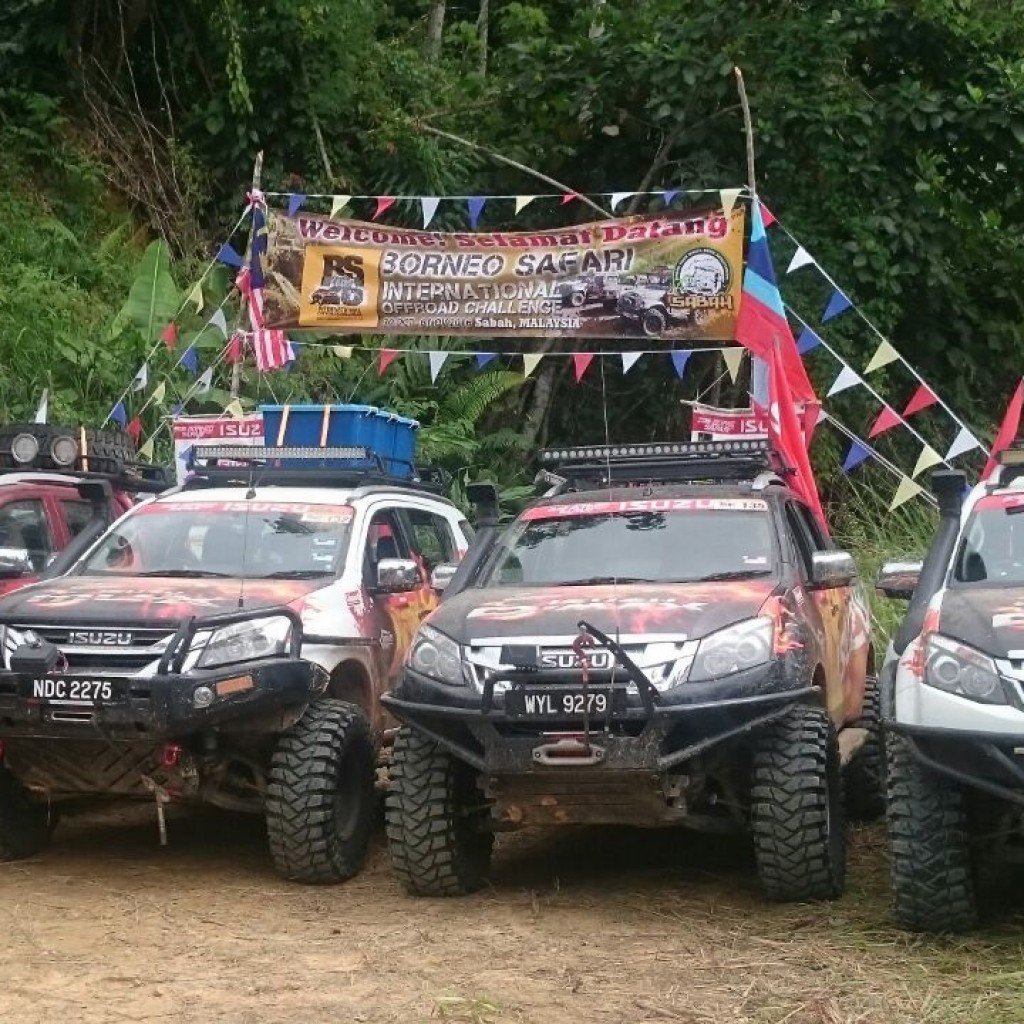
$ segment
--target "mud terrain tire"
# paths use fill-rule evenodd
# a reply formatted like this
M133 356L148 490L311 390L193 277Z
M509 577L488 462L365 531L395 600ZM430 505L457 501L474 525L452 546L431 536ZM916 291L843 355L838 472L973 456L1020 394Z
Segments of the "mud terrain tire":
M871 821L880 817L885 811L886 774L878 686L874 675L866 678L863 706L861 716L851 727L866 729L867 735L864 742L846 766L844 784L847 818L857 821Z
M667 326L667 317L661 310L653 308L644 312L641 322L642 330L645 336L652 337L658 337L663 333Z
M845 885L846 840L840 759L835 730L824 709L797 705L764 729L754 751L752 784L751 823L759 880L766 897L776 902L791 902L834 899L842 894Z
M396 735L390 778L391 786L386 805L386 825L393 871L410 894L432 896L456 896L476 891L483 883L492 858L493 834L485 828L485 800L477 785L474 770L439 748L436 743L413 730L403 726Z
M266 798L266 821L271 856L278 873L291 880L312 884L333 884L354 876L364 865L375 821L375 748L369 724L362 710L354 704L325 698L310 706L298 723L280 737L271 761Z
M50 455L50 445L57 436L70 436L79 444L81 439L81 427L30 423L21 423L0 427L0 468L19 468L10 452L11 444L15 437L24 433L33 435L39 443L39 452L36 458L29 466L34 469L59 470L66 468L57 465ZM100 430L86 427L85 432L89 467L92 471L108 473L119 473L137 461L134 442L128 433L117 428Z
M32 799L29 793L6 768L0 767L0 861L18 860L33 856L47 845L55 824L55 819L46 805Z
M966 794L962 788L930 771L916 761L905 738L891 733L886 742L888 795L887 816L890 851L890 868L895 918L903 928L916 932L965 932L975 927L978 921Z

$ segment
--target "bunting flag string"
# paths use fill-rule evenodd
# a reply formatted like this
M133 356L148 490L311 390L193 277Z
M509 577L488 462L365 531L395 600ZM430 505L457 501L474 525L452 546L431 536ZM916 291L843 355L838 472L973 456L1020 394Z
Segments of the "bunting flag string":
M523 359L523 372L524 378L529 378L544 357L544 353L524 353L522 357Z
M622 352L621 357L623 374L627 374L633 368L643 355L643 352Z

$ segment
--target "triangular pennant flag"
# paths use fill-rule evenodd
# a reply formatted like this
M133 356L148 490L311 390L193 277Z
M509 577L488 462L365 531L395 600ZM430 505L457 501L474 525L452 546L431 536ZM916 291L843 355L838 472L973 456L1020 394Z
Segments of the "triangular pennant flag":
M245 337L243 333L239 331L233 332L226 348L226 360L230 365L241 361L243 356Z
M196 382L196 392L200 394L208 392L212 388L213 366L206 369Z
M576 383L579 383L594 358L594 353L573 353L573 358Z
M289 217L294 217L303 205L306 199L306 194L290 194L288 201L287 212Z
M184 409L184 404L180 402L174 404L172 411L172 417L177 417L181 415Z
M610 210L614 213L619 205L623 202L633 197L636 193L634 192L612 192L610 200Z
M133 379L132 386L132 391L139 391L145 389L148 384L148 363L143 363Z
M859 440L854 440L841 467L843 472L847 473L863 462L872 455L871 449Z
M177 341L178 331L176 324L170 321L164 328L161 333L161 339L169 349L174 349Z
M394 205L397 201L396 197L384 195L376 197L376 208L371 218L375 221Z
M746 350L741 346L727 348L722 350L722 354L732 383L735 383L738 377L740 367Z
M474 196L467 197L468 215L471 229L476 230L479 219L486 202L486 197Z
M196 315L201 314L205 301L201 281L197 281L191 290L186 301L194 304Z
M806 326L797 340L797 347L798 351L801 355L805 354L822 345L822 339L812 330Z
M622 369L624 374L628 373L644 354L643 352L621 352Z
M893 347L888 341L883 340L879 345L864 371L865 375L873 372L894 361L899 360L899 355Z
M496 353L486 352L478 352L475 356L476 369L481 369L496 358Z
M691 355L690 351L678 351L671 352L671 358L678 378L682 378L688 361Z
M1024 378L1021 378L1008 404L981 476L982 481L986 479L995 471L998 464L998 455L1012 445L1018 436L1022 412L1024 408Z
M739 188L720 189L720 200L724 215L729 217L741 192Z
M423 228L427 229L432 221L437 211L440 200L438 197L421 197L420 199L422 214Z
M443 351L430 351L428 355L431 382L434 384L450 353Z
M383 375L391 364L398 358L401 353L395 349L382 348L379 352L379 358L378 371L379 377Z
M353 351L353 346L334 345L332 348L334 355L342 359L348 359L352 357Z
M802 425L805 441L805 447L809 449L813 439L814 433L820 421L822 414L822 408L820 402L814 402L805 405L804 413L802 419Z
M151 462L153 458L154 450L154 440L152 436L138 449L138 455L139 457Z
M126 410L122 401L118 401L109 414L108 419L118 423L121 427L125 427L127 420Z
M669 207L682 190L680 189L671 189L663 192L662 195L663 202L666 207Z
M844 365L840 373L827 393L826 397L831 397L853 386L860 385L862 381L858 374L854 371L848 365Z
M942 458L938 452L926 443L916 462L911 476L915 478L922 472L927 469L942 462Z
M333 195L330 216L334 218L347 207L350 202L352 197L349 195Z
M805 266L815 264L815 260L803 246L798 245L797 249L792 258L787 268L786 274L791 273Z
M244 410L239 399L235 398L224 407L224 412L230 417L234 419L240 419L244 417Z
M142 427L140 418L136 416L127 425L127 431L134 441L137 441L141 433Z
M944 461L948 463L954 458L965 453L981 446L977 438L965 427L961 427L958 433L946 453Z
M216 256L217 261L236 268L241 268L244 262L242 258L230 243L224 243L219 250Z
M48 399L49 395L48 388L44 388L39 402L37 408L34 421L37 424L46 424L48 419Z
M869 431L869 438L873 438L885 432L902 423L901 417L890 406L886 404L881 411Z
M776 218L763 202L759 202L760 211L762 216L762 221L765 228L771 227L776 222Z
M534 371L543 357L543 353L535 354L525 353L523 356L523 363L524 379L529 377Z
M514 214L517 215L528 205L534 201L537 197L536 195L517 195L515 198L515 207Z
M574 200L579 198L579 194L575 192L568 192L563 195L561 201L561 206L567 205Z
M836 289L831 296L821 319L823 323L828 321L844 312L852 307L852 303L842 291Z
M223 308L218 308L211 316L207 324L217 327L226 339L228 335L228 327Z
M183 367L193 375L197 373L199 364L198 353L192 344L183 353L180 361Z
M889 507L889 512L894 510L912 498L922 493L923 489L921 486L909 477L903 475Z
M938 402L938 398L932 390L925 384L921 383L903 411L903 417L906 418L923 410Z
M161 382L153 392L150 401L154 404L159 404L164 400L166 392L166 386L165 382Z

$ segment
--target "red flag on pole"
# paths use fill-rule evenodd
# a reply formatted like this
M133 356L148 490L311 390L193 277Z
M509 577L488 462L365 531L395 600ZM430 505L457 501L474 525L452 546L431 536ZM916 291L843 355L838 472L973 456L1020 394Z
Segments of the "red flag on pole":
M1020 422L1022 407L1024 403L1024 377L1019 383L1009 403L1003 420L992 446L990 457L987 461L982 476L982 480L987 479L994 470L997 464L996 459L997 455L1008 447L1016 439Z

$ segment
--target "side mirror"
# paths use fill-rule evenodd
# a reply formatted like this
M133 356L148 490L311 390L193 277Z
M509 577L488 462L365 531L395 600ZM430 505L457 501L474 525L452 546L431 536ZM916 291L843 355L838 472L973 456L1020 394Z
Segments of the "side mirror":
M876 581L876 589L885 596L891 598L908 600L912 597L918 583L923 564L921 561L893 561L884 563L879 572Z
M0 547L0 578L16 578L33 573L33 567L28 549L7 547Z
M447 563L443 563L436 566L431 573L430 581L430 585L435 591L442 592L444 591L457 571L458 565Z
M858 575L856 564L851 554L845 551L819 551L812 554L811 586L824 589L850 586Z
M377 565L377 593L394 594L413 592L422 586L422 579L419 568L416 562L410 559L392 558L384 558Z

